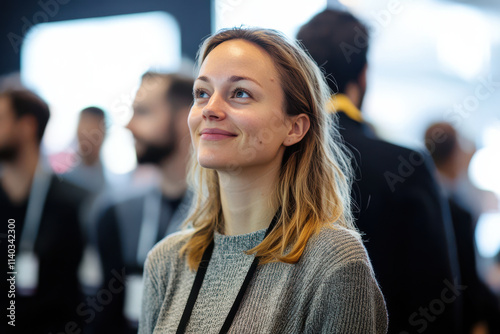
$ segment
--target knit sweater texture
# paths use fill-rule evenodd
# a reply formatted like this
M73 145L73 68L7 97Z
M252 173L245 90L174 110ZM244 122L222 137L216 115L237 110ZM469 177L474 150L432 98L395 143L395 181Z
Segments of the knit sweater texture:
M300 260L296 264L274 263L259 265L249 285L230 329L229 333L343 333L347 334L386 333L388 322L384 299L376 281L367 253L357 234L341 227L323 227L320 232L309 240ZM196 273L189 269L186 257L179 255L179 251L186 241L185 234L193 231L185 230L171 235L158 243L150 252L145 264L142 312L139 324L139 334L155 333L175 333L186 304ZM215 233L213 254L185 333L219 333L254 258L243 252L256 246L263 240L266 229L247 234L230 236Z

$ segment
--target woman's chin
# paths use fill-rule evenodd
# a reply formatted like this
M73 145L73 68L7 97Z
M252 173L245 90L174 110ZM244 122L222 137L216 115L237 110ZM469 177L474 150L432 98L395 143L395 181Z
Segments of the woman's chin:
M220 172L234 172L240 170L239 166L236 165L234 161L232 162L228 159L205 159L198 159L198 162L200 166L207 169L211 169L216 170Z
M198 156L198 162L203 168L219 170L224 169L228 167L230 167L228 162L221 158L213 155L209 155L211 156Z

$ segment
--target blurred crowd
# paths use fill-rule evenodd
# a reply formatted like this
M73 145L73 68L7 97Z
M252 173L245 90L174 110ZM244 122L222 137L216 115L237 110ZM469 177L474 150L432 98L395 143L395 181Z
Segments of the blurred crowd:
M63 173L54 173L49 159L41 150L41 143L50 115L49 105L33 92L6 81L0 87L0 181L1 253L7 256L10 244L15 245L16 286L9 282L11 270L2 272L2 294L15 290L15 328L21 333L137 333L141 302L143 265L149 250L164 237L179 230L190 209L192 194L186 183L191 144L187 120L191 104L194 78L177 73L150 72L144 73L133 103L133 116L126 127L134 137L138 168L126 176L113 175L103 164L101 151L109 124L106 110L93 106L81 109L75 137L79 145L71 168ZM389 315L389 333L500 333L500 253L486 269L477 252L474 235L477 220L484 212L499 210L496 195L476 189L468 179L467 172L475 147L450 124L445 122L430 124L422 140L428 151L413 150L386 142L377 135L377 129L363 118L363 100L367 87L369 31L357 18L346 12L325 9L300 28L296 37L328 77L332 95L328 111L338 121L341 138L350 154L355 176L351 193L356 203L352 209L386 301ZM1 307L8 310L14 298L4 298ZM4 321L0 326L4 334L12 328Z

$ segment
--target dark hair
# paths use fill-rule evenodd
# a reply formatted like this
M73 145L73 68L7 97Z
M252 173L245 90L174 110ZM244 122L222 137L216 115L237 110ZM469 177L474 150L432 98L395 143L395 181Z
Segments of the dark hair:
M425 133L425 144L436 166L439 167L446 163L450 158L458 144L458 139L456 130L449 123L443 122L431 124Z
M351 14L347 12L328 9L313 17L309 22L302 26L297 35L297 39L301 42L318 65L323 68L327 77L329 86L333 92L344 93L348 82L357 82L360 75L367 62L367 54L369 41L368 30L360 21Z
M50 116L49 106L38 96L34 93L28 90L8 90L0 94L0 97L4 97L8 98L10 102L17 119L27 116L32 116L36 119L37 125L37 141L40 143Z
M183 108L189 107L193 100L193 88L194 80L189 77L173 73L169 74L149 71L142 75L142 79L143 81L148 79L163 80L168 83L168 86L165 95L167 101L171 106L173 111L175 112Z

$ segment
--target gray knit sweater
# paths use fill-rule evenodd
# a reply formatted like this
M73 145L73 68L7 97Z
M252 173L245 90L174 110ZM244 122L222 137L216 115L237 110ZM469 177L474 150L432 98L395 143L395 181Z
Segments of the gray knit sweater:
M310 239L300 260L297 264L272 263L259 266L246 292L229 333L344 333L348 334L367 333L387 333L387 316L384 299L375 279L365 248L354 233L340 227L333 229L324 227L319 234ZM154 333L175 333L185 306L196 274L189 270L186 259L178 254L185 241L183 235L191 231L183 231L171 235L157 244L149 253L144 270L144 289L139 334ZM218 333L233 303L253 259L253 255L246 255L244 251L253 248L263 240L265 229L244 235L228 236L215 233L214 237L215 245L210 263L185 333Z

